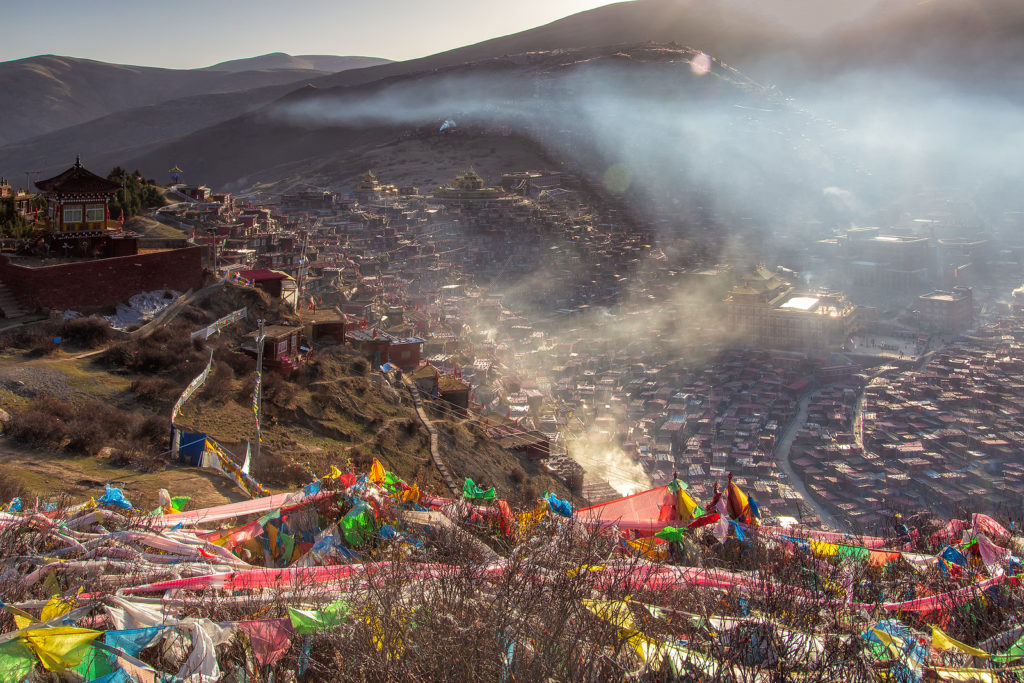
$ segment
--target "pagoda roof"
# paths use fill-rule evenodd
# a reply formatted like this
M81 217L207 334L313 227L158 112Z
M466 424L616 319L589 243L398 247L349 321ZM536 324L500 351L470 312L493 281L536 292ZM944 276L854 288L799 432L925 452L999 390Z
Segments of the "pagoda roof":
M91 194L112 193L121 188L120 184L97 175L86 169L81 165L80 159L76 159L75 165L62 173L51 178L35 182L36 187L43 192L52 192L70 194Z

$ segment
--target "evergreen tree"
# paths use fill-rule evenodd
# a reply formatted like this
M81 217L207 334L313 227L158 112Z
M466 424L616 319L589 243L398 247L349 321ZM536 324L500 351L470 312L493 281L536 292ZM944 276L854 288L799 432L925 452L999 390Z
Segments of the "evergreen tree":
M107 178L122 185L122 189L118 190L109 208L111 218L120 219L122 208L125 219L137 214L146 209L157 207L163 204L162 196L156 187L154 181L143 179L138 169L132 174L118 165L108 174Z

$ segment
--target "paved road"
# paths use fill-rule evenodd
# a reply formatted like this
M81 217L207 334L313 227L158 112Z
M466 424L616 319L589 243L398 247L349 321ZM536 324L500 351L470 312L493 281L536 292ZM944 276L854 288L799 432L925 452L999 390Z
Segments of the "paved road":
M804 484L803 479L795 474L790 461L790 451L797 432L802 427L806 421L808 405L814 391L805 394L799 401L797 413L787 427L776 449L776 460L779 466L786 475L789 483L795 490L803 496L805 502L812 507L817 515L825 524L834 529L842 531L848 528L836 518L816 500L810 496Z

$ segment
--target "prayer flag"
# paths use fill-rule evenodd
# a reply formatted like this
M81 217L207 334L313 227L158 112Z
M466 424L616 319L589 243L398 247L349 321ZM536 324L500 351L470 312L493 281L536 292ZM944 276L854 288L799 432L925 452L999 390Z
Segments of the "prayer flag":
M975 657L990 658L991 655L982 650L967 645L950 637L936 626L932 626L932 648L941 651L955 649Z

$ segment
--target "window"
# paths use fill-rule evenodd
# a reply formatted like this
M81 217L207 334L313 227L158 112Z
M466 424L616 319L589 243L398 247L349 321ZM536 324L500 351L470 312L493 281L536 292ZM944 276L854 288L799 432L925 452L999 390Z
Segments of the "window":
M68 205L63 208L63 223L81 223L83 215L82 206L80 205Z
M88 205L86 209L86 222L102 222L105 217L105 206L101 204L96 204L94 205Z

